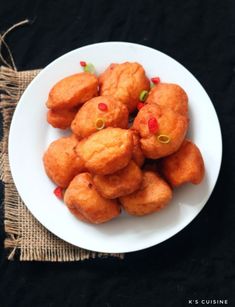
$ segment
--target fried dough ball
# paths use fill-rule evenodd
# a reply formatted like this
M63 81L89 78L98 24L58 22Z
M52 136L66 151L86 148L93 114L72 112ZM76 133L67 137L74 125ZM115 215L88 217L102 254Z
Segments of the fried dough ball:
M82 138L87 137L91 134L97 131L97 126L100 121L104 123L105 127L112 127L127 128L128 124L128 115L129 115L127 107L117 100L112 97L108 96L100 96L91 99L84 104L79 111L76 116L72 123L71 128L74 134Z
M146 103L155 103L159 105L169 107L176 112L186 116L188 115L188 98L186 93L183 89L183 88L176 84L166 83L159 83L153 87L149 93Z
M47 122L55 128L65 129L69 128L78 111L78 108L71 108L73 109L69 109L57 110L49 109L47 113Z
M143 180L140 189L129 195L122 197L119 199L123 207L128 214L140 216L149 214L159 210L163 208L168 204L172 197L172 191L168 184L161 178L158 174L151 171L143 171Z
M167 107L165 107L155 104L146 104L138 113L134 121L132 129L133 129L139 132L141 138L140 141L142 150L145 156L152 159L157 159L171 154L178 150L184 139L187 131L188 125L188 118L178 113ZM149 120L153 121L153 119L157 121L157 128L156 132L151 132L149 125L150 124ZM161 136L159 140L159 135ZM165 139L168 138L168 141Z
M49 92L49 96L46 104L49 109L59 110L64 109L70 109L74 107L82 104L92 98L98 95L98 81L97 77L93 74L86 72L76 74L72 75L65 78L56 83Z
M109 95L119 100L127 106L130 112L134 111L139 100L140 93L144 90L149 90L150 84L148 79L145 74L144 68L138 63L134 62L126 62L121 64L112 64L101 74L99 78L100 90L100 95Z
M81 173L74 178L69 185L65 193L64 198L65 203L73 214L78 218L84 221L87 221L94 224L98 224L106 222L116 217L120 214L120 207L118 204L117 200L113 200L107 199L101 196L97 191L93 183L91 174L87 173Z
M177 187L185 183L190 182L194 184L199 184L203 179L205 171L204 166L203 158L200 151L196 145L189 140L185 140L177 152L161 160L161 171L166 179L173 187Z
M141 149L140 140L140 139L137 132L136 134L136 131L133 131L133 153L132 157L134 162L140 167L144 164L145 158L145 157Z
M76 150L78 155L84 162L85 166L90 172L101 175L106 175L114 173L119 170L125 167L130 162L132 155L133 145L133 141L132 132L128 130L119 128L113 128L109 127L109 128L101 130L91 135L87 138L80 141Z
M140 187L142 180L142 173L140 169L135 162L131 161L125 168L124 168L113 174L104 176L100 175L95 175L93 180L96 187L99 192L102 196L107 198L112 199L129 194L135 191Z
M44 154L43 159L45 170L49 178L59 186L64 188L68 186L73 177L79 173L85 170L83 161L78 157L75 150L77 145L78 145L78 141L74 135L67 137L63 137L55 141L50 144L47 150Z

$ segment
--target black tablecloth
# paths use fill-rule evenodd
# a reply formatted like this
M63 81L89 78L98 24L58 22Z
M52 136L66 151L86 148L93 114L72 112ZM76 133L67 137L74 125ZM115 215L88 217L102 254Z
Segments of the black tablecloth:
M1 2L0 9L1 31L24 18L29 18L33 23L16 30L9 36L7 41L12 51L18 69L23 70L43 67L59 56L75 48L92 43L106 41L128 41L143 44L165 52L180 62L192 72L205 88L212 100L221 124L223 137L223 161L219 179L213 193L204 209L195 220L176 236L157 246L127 255L125 260L107 259L70 263L24 263L7 261L3 247L4 234L2 222L0 236L0 306L44 306L103 306L107 307L120 306L178 306L205 305L207 300L228 300L229 306L235 306L235 254L234 250L235 190L235 151L234 147L235 137L235 103L234 99L235 79L235 4L233 0L207 1L203 0L171 1L156 0L148 1L129 1L125 0L113 1L74 1L10 0Z

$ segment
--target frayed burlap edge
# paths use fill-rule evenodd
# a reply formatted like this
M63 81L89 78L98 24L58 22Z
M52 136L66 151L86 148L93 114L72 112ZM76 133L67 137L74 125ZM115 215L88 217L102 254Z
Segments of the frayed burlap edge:
M16 251L19 255L19 259L22 261L30 261L34 260L39 261L55 261L60 262L71 261L75 261L113 256L121 259L125 258L123 254L111 254L99 253L82 249L63 241L52 234L48 230L43 229L44 237L46 232L46 239L47 245L38 247L36 242L28 242L26 248L23 244L23 241L27 240L20 231L20 210L25 210L25 219L29 214L32 221L32 216L23 203L18 194L13 181L10 170L8 158L8 139L9 129L13 113L26 84L20 80L28 74L32 80L37 75L40 70L36 70L20 72L1 66L0 69L0 111L2 117L3 135L0 144L0 159L1 175L0 179L4 182L4 225L6 234L6 238L4 243L5 247L9 252L8 259L12 260L16 258ZM35 219L33 222L35 226L43 228L43 226Z
M8 138L9 128L13 112L19 97L18 82L17 78L14 72L6 68L2 67L0 69L0 110L2 118L2 129L3 135L0 144L0 159L1 175L0 179L4 184L4 222L5 230L7 237L4 242L6 248L9 248L10 252L8 259L13 259L17 248L19 248L19 241L20 239L18 235L18 208L16 203L17 201L18 195L15 189L14 184L12 180L9 166L8 155Z

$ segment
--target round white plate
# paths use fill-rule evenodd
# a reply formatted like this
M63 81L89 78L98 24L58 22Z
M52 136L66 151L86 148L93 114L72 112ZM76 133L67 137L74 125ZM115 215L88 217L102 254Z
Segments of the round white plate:
M219 172L222 154L222 143L220 127L214 108L206 92L193 75L180 64L170 57L156 50L140 45L123 42L108 42L86 46L67 53L50 64L34 79L23 94L15 111L10 129L9 142L9 156L11 170L15 184L19 193L29 210L46 228L59 237L68 242L86 249L102 252L113 253L137 251L157 244L173 236L191 222L201 210L207 201L215 185ZM175 190L173 199L168 207L157 213L142 218L129 216L124 213L118 218L110 222L100 225L90 225L76 219L67 209L63 202L57 199L53 193L55 186L47 177L44 170L42 160L43 153L51 142L65 134L65 132L52 128L46 121L46 109L45 104L50 89L57 81L69 75L82 71L79 64L81 60L93 63L98 73L102 72L110 63L115 62L136 61L143 65L149 77L160 76L161 81L177 83L183 87L188 94L191 120L188 136L199 146L205 162L206 172L205 178L201 184L197 186L189 184Z

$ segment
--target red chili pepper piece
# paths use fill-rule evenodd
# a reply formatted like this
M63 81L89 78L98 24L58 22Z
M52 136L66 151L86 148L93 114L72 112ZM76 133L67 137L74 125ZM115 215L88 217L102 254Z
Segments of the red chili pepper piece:
M80 65L83 67L85 67L87 65L85 61L80 61Z
M108 108L107 104L103 103L99 103L98 106L98 108L102 111L107 111L108 109Z
M144 107L145 104L141 102L140 101L137 105L137 109L139 110L143 107Z
M150 79L152 80L151 81L155 84L156 84L160 83L160 78L158 77L154 77Z
M157 120L155 117L153 117L148 120L148 125L150 133L155 133L157 132L159 128Z
M62 199L63 199L63 189L62 188L58 186L58 187L55 188L54 193L55 194L57 198Z

